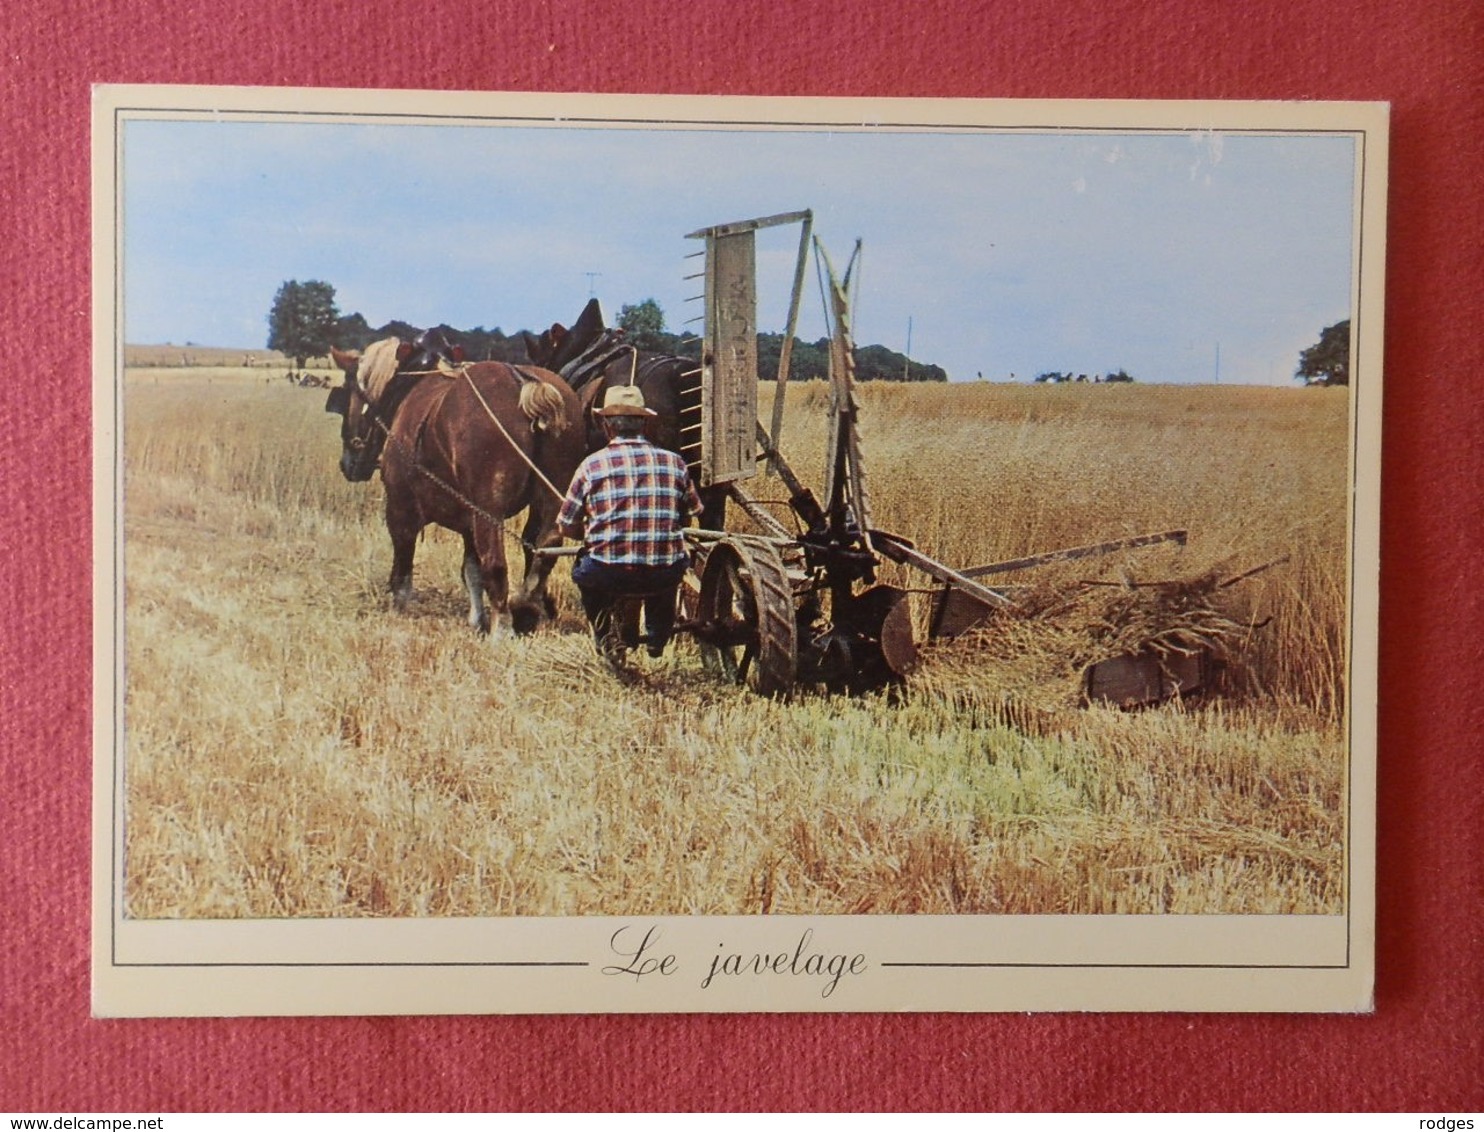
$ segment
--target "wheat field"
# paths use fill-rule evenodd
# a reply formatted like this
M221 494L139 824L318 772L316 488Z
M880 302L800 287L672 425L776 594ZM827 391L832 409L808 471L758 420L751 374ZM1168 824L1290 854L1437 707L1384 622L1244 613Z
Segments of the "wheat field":
M1045 585L1264 569L1230 591L1247 625L1220 697L1132 712L1076 707L1057 678L987 662L974 641L927 647L921 669L895 694L765 701L717 679L685 639L620 682L593 653L564 563L552 575L559 618L527 639L477 639L464 624L457 538L431 529L420 544L412 607L394 614L383 591L390 561L378 483L351 486L337 473L339 419L322 412L323 396L243 368L128 369L123 390L125 901L132 918L835 913L1335 913L1345 906L1347 400L1344 390L1150 386L864 386L861 423L876 526L905 535L938 560L961 566L1183 526L1190 543L1055 567ZM822 484L825 387L802 382L791 389L783 450L807 484ZM890 568L886 579L920 588L924 580Z

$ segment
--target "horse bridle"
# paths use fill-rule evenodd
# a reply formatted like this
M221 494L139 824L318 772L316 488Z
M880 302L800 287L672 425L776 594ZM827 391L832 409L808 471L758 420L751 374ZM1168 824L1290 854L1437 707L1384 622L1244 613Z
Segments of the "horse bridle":
M392 439L390 420L383 416L382 406L361 380L358 362L353 377L347 373L354 391L363 401L360 416L370 414L372 421L381 431L385 438ZM399 377L418 378L442 372L438 369L416 370L404 370L399 366L387 384L387 391L391 390ZM402 391L394 396L389 393L385 400L393 402L389 416L394 417L398 408L416 382L408 382ZM358 453L364 450L369 442L367 437L359 434L347 441L347 446ZM350 414L350 406L347 402L346 411L347 419Z
M359 415L364 417L369 414L373 425L380 429L385 439L392 436L389 425L382 417L379 406L361 381L358 367L352 383L347 387L362 400ZM357 428L351 437L347 438L346 445L359 461L370 443L370 431ZM352 406L348 396L345 409L347 420L351 419Z

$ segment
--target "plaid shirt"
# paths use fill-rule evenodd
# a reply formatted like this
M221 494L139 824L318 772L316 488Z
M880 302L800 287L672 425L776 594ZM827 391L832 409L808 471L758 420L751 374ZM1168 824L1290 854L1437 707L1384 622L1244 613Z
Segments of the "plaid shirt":
M681 457L640 438L619 437L586 458L575 473L557 520L563 528L583 527L587 551L596 560L613 564L663 566L675 563L688 555L681 532L686 516L700 513L701 503Z

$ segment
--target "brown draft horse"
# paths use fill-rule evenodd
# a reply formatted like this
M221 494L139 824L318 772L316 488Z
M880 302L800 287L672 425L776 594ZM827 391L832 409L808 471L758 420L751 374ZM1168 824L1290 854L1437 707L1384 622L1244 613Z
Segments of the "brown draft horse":
M589 449L601 448L606 441L593 410L602 403L603 392L611 385L632 383L640 388L647 406L657 413L650 440L683 456L696 476L700 459L699 434L701 415L700 361L694 358L634 350L625 340L623 330L606 328L598 299L591 299L570 330L559 323L538 335L523 334L528 357L537 365L560 374L577 393L587 424ZM702 529L721 530L724 523L727 487L699 488L703 509L700 522Z
M425 526L436 523L464 537L462 578L469 598L469 624L483 634L493 623L483 599L488 596L498 631L508 616L515 633L529 632L554 606L544 587L554 559L531 551L560 542L554 521L564 492L585 451L584 427L575 395L561 378L547 371L492 361L449 367L447 344L424 337L413 343L391 338L368 346L364 355L331 351L345 378L327 398L326 410L343 416L340 470L352 482L368 481L379 466L386 494L385 517L394 553L389 585L395 604L401 609L410 597L415 543ZM509 601L503 521L528 508L522 539L525 550L525 572L519 593Z

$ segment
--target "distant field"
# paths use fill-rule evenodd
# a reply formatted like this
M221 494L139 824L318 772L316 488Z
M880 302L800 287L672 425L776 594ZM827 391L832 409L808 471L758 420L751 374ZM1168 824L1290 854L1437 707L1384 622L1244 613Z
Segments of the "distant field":
M291 360L278 351L262 349L243 349L166 344L162 345L126 345L124 351L126 366L132 369L153 367L164 368L183 368L222 367L241 368L287 366ZM326 365L330 364L327 358L321 360Z
M125 379L126 884L129 915L155 917L832 913L1332 913L1344 907L1347 405L1345 390L1146 386L868 385L862 389L864 444L877 526L907 535L936 559L963 566L1171 527L1189 527L1190 545L1061 568L1051 582L1184 576L1277 563L1234 589L1252 628L1222 698L1131 713L1071 707L1060 685L1037 686L957 645L934 650L900 696L765 702L707 675L688 641L623 686L593 657L565 564L553 578L559 621L527 640L479 641L463 625L456 539L430 530L419 550L416 602L406 615L389 612L383 591L390 562L378 484L348 485L337 472L339 419L323 413L323 394L275 381L260 367L131 367ZM824 387L793 387L783 449L807 483L822 482Z

